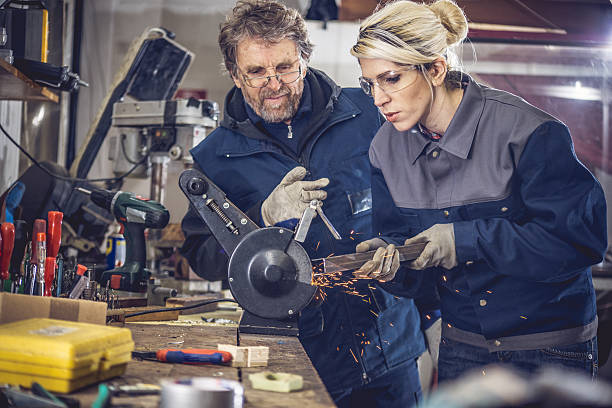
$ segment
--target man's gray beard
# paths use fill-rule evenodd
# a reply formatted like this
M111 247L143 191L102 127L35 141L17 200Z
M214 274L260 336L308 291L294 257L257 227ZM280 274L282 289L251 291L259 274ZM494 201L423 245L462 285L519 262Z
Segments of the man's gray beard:
M277 123L291 120L297 112L303 91L303 82L302 84L296 93L292 93L290 88L284 84L277 92L266 92L268 89L263 89L257 100L253 99L247 94L245 93L242 94L249 105L255 112L259 116L267 123ZM267 96L268 97L285 94L288 93L288 97L279 108L270 111L266 109L263 102Z

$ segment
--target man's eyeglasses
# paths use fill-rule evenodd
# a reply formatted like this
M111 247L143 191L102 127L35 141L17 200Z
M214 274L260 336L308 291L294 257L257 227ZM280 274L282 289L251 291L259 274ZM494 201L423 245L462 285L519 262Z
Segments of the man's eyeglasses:
M397 92L413 84L418 76L409 71L417 70L418 66L413 65L396 70L388 71L380 74L373 80L359 76L360 87L368 96L373 97L374 89L375 85L387 94Z
M295 63L300 61L298 60L290 64L282 64L274 68L275 73L274 75L254 76L250 77L243 74L244 81L249 86L255 88L263 88L267 86L271 78L276 78L281 84L289 84L298 80L301 76L301 64L298 65L298 70L291 71L294 67ZM260 68L263 72L264 74L266 70L265 68Z

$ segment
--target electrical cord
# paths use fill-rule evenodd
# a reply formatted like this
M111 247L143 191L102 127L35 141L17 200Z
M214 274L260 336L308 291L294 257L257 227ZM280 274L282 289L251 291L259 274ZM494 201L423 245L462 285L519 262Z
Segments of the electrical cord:
M11 137L0 123L0 129L9 140L30 160L39 168L47 174L52 177L62 180L72 182L113 182L120 181L124 178L131 174L136 168L145 163L146 159L148 158L148 154L146 155L129 170L126 172L116 177L110 178L89 179L85 178L79 178L67 177L55 174L50 171L43 166L35 159L22 147Z
M228 302L239 303L233 299L221 298L223 299L216 299L200 302L193 305L173 308L164 308L152 310L149 310L127 314L123 317L127 318L146 314L162 312L180 310L185 310L199 307L214 303L223 302Z

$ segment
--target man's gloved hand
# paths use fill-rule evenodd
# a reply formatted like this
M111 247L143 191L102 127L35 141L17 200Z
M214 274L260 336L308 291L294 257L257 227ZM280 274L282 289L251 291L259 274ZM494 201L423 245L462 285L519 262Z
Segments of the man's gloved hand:
M441 266L447 269L451 269L457 265L457 259L455 245L454 228L452 223L446 224L436 224L412 238L406 240L404 245L427 242L427 244L419 257L410 263L409 267L413 269L420 270L433 267Z
M294 218L301 218L303 211L308 207L311 200L323 200L327 197L327 193L321 189L329 184L329 179L323 178L313 181L302 181L308 171L303 167L296 167L287 173L281 181L279 185L273 190L263 203L261 209L262 218L266 226L273 226L279 222Z
M385 241L379 238L373 238L359 243L356 248L356 252L368 252L366 251L377 249L372 259L361 266L354 274L357 278L372 278L384 282L392 280L395 276L400 264L399 259L399 253L396 249L394 244L387 245Z
M438 367L439 346L441 339L441 325L442 319L438 318L431 326L424 331L428 349L432 360L433 367L436 371Z

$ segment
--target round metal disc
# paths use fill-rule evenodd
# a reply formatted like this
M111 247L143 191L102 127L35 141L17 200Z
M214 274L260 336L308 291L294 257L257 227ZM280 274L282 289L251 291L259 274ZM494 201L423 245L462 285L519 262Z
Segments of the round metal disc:
M235 299L244 309L257 316L270 319L284 319L295 315L311 302L317 288L311 285L312 275L312 268L309 256L300 244L292 239L293 232L287 229L274 227L255 230L249 233L236 247L229 261L228 274L230 289Z

